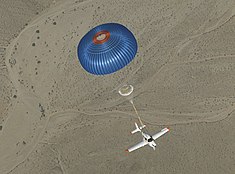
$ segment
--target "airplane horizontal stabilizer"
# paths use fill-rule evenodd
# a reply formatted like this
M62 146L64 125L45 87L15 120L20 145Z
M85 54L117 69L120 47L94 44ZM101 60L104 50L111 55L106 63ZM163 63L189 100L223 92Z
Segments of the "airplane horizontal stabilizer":
M142 131L140 130L147 126L144 125L140 127L139 128L136 122L135 125L136 129L131 132L133 134L137 132L138 132Z

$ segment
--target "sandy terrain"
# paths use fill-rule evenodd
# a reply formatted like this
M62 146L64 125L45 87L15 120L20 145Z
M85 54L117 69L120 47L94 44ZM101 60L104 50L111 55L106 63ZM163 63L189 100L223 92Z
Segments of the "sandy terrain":
M180 1L130 0L121 1L109 0L69 0L57 2L53 1L32 1L28 4L21 0L19 4L12 1L9 6L14 6L19 14L8 18L0 18L8 24L1 28L0 38L1 44L0 52L2 57L0 64L1 75L0 128L0 173L19 174L40 174L115 173L163 173L196 174L200 173L215 174L220 173L232 174L235 170L235 130L234 126L235 104L235 51L233 47L235 43L235 2L232 0L224 2L217 0ZM94 76L84 71L78 62L76 48L79 41L86 32L95 26L107 22L118 22L128 27L135 35L138 41L139 49L135 59L131 64L118 72L107 76ZM130 136L129 132L135 127L133 123L137 120L131 105L128 101L120 97L117 91L121 86L128 83L134 86L134 102L143 120L147 124L149 132L157 132L166 125L171 127L171 132L157 141L159 147L154 151L147 147L126 155L124 150L142 139L137 135ZM1 5L2 10L7 7L7 2ZM6 12L0 16L6 16ZM12 18L12 22L7 21Z

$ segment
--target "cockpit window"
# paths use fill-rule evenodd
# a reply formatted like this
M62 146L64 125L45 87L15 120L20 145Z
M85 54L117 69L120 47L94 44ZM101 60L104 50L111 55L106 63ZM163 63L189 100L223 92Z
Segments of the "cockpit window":
M154 141L153 140L153 138L151 136L148 140L148 142Z

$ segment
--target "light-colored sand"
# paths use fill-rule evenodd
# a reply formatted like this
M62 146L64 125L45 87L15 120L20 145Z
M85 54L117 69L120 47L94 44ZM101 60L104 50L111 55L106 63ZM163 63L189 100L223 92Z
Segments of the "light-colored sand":
M8 46L0 68L6 75L0 78L5 84L1 86L3 99L1 120L2 130L0 136L0 173L35 173L56 173L60 174L91 173L197 173L225 173L232 174L235 170L235 130L234 125L235 95L235 53L234 49L235 25L235 3L231 0L226 2L201 0L195 1L154 1L130 0L126 1L90 0L82 1L68 0L57 3L30 22ZM118 22L128 27L137 37L139 48L137 56L130 65L114 74L106 76L94 76L85 72L81 67L77 59L76 48L80 39L88 30L97 25L105 22ZM136 118L130 103L118 95L118 88L127 83L134 85L134 102L142 117L152 133L156 132L166 125L171 125L171 132L158 141L159 148L155 151L147 147L132 153L127 156L123 150L142 139L139 135L130 136L129 132L133 129L133 124ZM4 37L9 40L9 34L5 33ZM11 33L18 31L15 26ZM26 15L30 19L34 16Z

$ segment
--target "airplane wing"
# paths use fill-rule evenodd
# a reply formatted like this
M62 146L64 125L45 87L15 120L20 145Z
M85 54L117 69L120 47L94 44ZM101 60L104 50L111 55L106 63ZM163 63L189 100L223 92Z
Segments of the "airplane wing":
M165 128L163 129L159 132L152 136L153 139L155 140L163 135L169 131L169 128Z
M133 146L126 150L127 152L131 152L146 145L148 144L148 142L142 141L141 142Z

